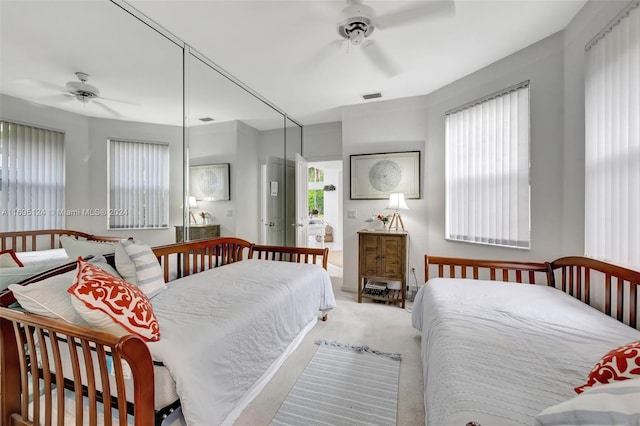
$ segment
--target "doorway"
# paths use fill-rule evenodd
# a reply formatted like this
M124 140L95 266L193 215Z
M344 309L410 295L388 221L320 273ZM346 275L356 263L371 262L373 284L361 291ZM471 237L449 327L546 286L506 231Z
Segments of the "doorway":
M329 262L335 266L342 267L343 233L342 215L343 207L343 178L342 161L308 162L308 182L309 218L308 247L329 247Z

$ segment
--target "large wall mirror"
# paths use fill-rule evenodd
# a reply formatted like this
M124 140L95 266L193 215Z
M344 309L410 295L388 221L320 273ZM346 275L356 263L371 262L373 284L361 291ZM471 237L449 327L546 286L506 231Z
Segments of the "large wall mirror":
M0 120L64 133L65 159L65 209L63 226L95 234L131 236L154 246L199 237L191 228L215 228L220 235L234 235L254 242L295 245L296 227L295 200L295 161L302 148L302 127L275 107L244 88L196 51L157 27L147 25L137 12L112 2L44 2L35 7L29 2L2 2L1 41ZM121 151L128 143L136 147L153 145L168 154L168 161L162 167L167 187L154 200L137 203L127 201L123 195L135 193L135 189L122 185L131 184L133 172L139 169L134 157L124 157ZM68 91L83 84L91 85L97 92L73 97ZM148 218L145 209L165 202L167 214ZM131 215L129 221L108 214L113 207L120 207ZM104 209L105 215L84 215L82 209Z

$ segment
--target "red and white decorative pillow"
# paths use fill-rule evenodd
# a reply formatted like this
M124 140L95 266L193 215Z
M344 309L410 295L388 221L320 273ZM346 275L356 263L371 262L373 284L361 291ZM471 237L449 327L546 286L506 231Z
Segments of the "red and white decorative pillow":
M601 358L591 371L585 384L575 388L576 393L580 393L594 386L640 377L640 339L621 346L610 351Z
M15 253L13 249L8 250L0 251L0 268L22 267L24 266Z
M119 336L132 333L137 335L146 341L158 341L160 335L158 322L148 297L136 287L90 263L78 257L78 268L77 281L67 291L73 296L71 300L74 307L80 316L94 328Z

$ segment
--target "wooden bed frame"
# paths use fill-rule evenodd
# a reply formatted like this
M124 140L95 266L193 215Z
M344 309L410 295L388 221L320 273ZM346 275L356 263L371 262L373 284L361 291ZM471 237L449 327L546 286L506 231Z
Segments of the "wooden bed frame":
M136 426L158 425L179 406L179 401L158 412L154 411L154 387L153 362L147 346L140 338L130 335L119 338L87 328L74 326L52 319L7 308L16 301L11 292L0 294L0 346L2 350L0 357L0 424L15 426L34 425L29 419L29 394L20 390L32 388L35 395L44 392L44 405L33 400L34 419L41 414L51 424L56 424L56 418L52 418L53 406L57 407L57 425L63 425L64 398L53 398L56 389L71 389L75 395L76 419L88 418L90 425L97 425L98 403L111 400L111 406L118 414L120 425L127 425L127 415L132 415ZM163 268L166 280L169 275L171 261L176 262L178 277L184 276L249 258L319 264L327 268L328 249L258 246L241 239L222 237L156 247L153 250ZM73 380L63 379L59 341L66 341L72 355ZM133 396L124 397L124 371L121 360L129 365L134 382ZM52 273L42 274L23 285L74 269L75 262L58 268ZM44 350L36 351L36 342L48 335L52 343L51 354ZM83 409L80 403L83 394L88 402L88 409ZM111 412L106 410L106 424L111 424ZM109 358L113 361L114 371L108 372ZM76 347L83 353L82 357L73 356ZM82 380L83 371L87 379Z
M61 236L69 236L77 239L102 242L116 242L122 240L123 237L102 236L94 235L79 231L60 229L49 229L47 230L19 231L13 232L4 232L0 233L0 251L12 249L16 252L34 251L48 249L63 248L59 240Z
M482 260L429 256L425 254L425 283L430 277L430 272L435 270L438 277L485 279L518 283L543 284L554 287L622 322L640 330L640 324L638 316L640 272L593 259L577 256L563 257L550 262L538 263L530 262Z

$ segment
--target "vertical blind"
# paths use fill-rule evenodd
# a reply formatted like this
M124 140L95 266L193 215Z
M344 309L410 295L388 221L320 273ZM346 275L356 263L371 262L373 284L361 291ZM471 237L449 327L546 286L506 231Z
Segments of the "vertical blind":
M636 0L587 46L586 58L585 87L585 251L587 256L640 269L640 9Z
M529 82L517 85L446 113L446 235L448 239L496 245L530 248L529 145Z
M169 145L153 143L109 139L109 151L110 155L109 224L109 229L134 228L161 228L168 227L169 215Z
M21 231L28 230L64 228L64 217L65 195L64 191L65 183L64 133L0 120L0 230L5 231Z

